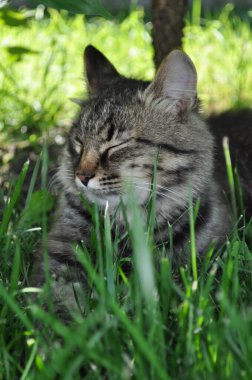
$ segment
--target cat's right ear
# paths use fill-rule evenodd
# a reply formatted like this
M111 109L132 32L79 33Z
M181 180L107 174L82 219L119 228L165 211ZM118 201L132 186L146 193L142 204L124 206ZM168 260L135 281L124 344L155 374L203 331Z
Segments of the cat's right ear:
M155 104L160 104L165 109L166 105L173 114L182 115L194 108L197 103L197 75L195 67L188 55L179 50L174 50L164 59L158 70L153 82L149 85L145 91L145 98L154 103Z
M114 78L119 76L119 74L115 68L111 63L101 52L91 45L88 45L84 52L84 60L86 77L87 81L88 89L90 95L94 95L98 93L108 85Z

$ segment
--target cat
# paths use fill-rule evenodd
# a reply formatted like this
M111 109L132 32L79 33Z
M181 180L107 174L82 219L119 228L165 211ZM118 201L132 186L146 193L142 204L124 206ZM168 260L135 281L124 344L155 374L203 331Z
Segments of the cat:
M73 243L84 241L87 248L90 248L91 217L80 196L80 192L89 204L96 203L103 212L108 203L111 214L117 209L121 196L127 208L127 194L124 184L130 182L134 186L139 206L144 212L152 188L153 168L158 155L156 174L156 212L157 226L155 230L155 243L166 244L169 256L169 245L167 229L168 221L173 227L173 260L179 260L183 263L188 252L188 243L190 239L190 229L188 213L190 197L194 205L200 199L199 213L195 224L196 246L198 255L204 255L213 240L220 244L224 242L231 227L231 215L224 192L228 194L227 182L223 181L225 169L221 146L215 156L214 127L210 130L200 114L197 93L197 74L193 62L185 53L179 50L172 51L164 60L151 83L121 76L107 58L90 44L84 51L84 59L89 98L81 103L81 109L70 130L58 175L61 190L59 206L55 223L48 237L49 265L53 280L53 293L55 301L60 305L62 299L74 299L72 284L85 283L84 275L73 252ZM44 284L44 274L42 253L37 255L34 270L33 282L40 286ZM120 228L124 230L124 220L119 219ZM252 197L248 188L246 197ZM218 174L220 159L222 170Z

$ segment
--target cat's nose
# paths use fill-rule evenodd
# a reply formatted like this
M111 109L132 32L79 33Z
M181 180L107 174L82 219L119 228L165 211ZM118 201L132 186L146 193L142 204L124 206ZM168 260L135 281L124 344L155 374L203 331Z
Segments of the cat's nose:
M81 172L83 173L77 172L76 175L85 186L87 186L90 179L94 177L95 174L92 172L86 171L88 172Z

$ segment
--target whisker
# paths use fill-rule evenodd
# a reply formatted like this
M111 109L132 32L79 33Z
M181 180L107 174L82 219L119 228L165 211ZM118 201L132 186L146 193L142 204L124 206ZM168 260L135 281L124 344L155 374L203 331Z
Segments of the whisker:
M161 190L164 190L175 195L175 196L179 198L176 200L182 200L186 202L188 202L189 198L189 192L187 197L186 195L180 192L175 190L168 187L163 186L149 182L135 182L129 181L140 185L147 185L153 187L151 188L155 187ZM197 194L201 193L202 189L197 186L194 185L193 190L194 192L195 190ZM142 177L138 176L131 176L133 177L127 176L127 178L134 179L142 179ZM124 178L126 178L125 176Z
M59 179L57 174L55 174L50 180L48 183L48 188L49 190L52 189L52 188Z
M180 198L181 199L187 202L188 198L184 196L180 193L172 189L159 185L155 185L149 182L131 182L135 185L146 185L151 187L150 191L151 190L153 190L155 186L156 187L161 190L164 190L173 194L178 197L176 200L177 202ZM157 192L157 194L160 194L165 195L165 194L161 192Z
M163 189L172 193L179 196L179 198L174 198L167 194L165 194L156 190L155 193L162 196L167 199L172 200L176 202L180 199L184 200L188 202L189 201L189 197L187 197L181 196L181 194L166 187L160 185L156 185L158 188ZM155 186L151 183L144 182L138 183L133 182L134 186L140 188L141 188L144 190L148 190L149 192L154 191L153 186ZM190 206L172 223L174 224L178 222L188 211L190 207ZM138 184L148 185L152 187L152 188L148 189L150 188L142 187L138 186ZM198 216L202 221L203 219L199 210ZM193 204L193 208L195 205L196 204Z
M159 189L163 189L172 193L175 195L177 195L181 196L181 193L176 191L176 190L156 184L154 184L150 182L139 182L140 185L146 185L158 187ZM128 177L123 177L124 180L124 178L137 179L142 179L142 177L134 176L126 176Z
M134 183L134 187L138 188L139 189L145 190L150 192L154 191L157 194L162 196L167 199L172 200L176 202L177 202L177 199L172 197L168 195L163 193L156 190L150 189L147 187L139 186L135 184Z

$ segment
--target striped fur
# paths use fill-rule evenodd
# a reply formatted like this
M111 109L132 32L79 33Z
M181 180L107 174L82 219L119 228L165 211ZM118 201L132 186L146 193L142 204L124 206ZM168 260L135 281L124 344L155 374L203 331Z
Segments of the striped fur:
M120 76L108 60L90 45L85 51L86 69L90 97L82 106L69 134L68 144L65 150L58 176L61 192L61 200L55 224L49 236L48 247L52 273L55 279L65 276L62 266L67 266L69 271L68 281L77 282L79 266L72 252L71 243L84 241L88 248L90 243L91 220L80 199L80 192L90 202L96 202L102 210L108 201L111 214L115 211L121 196L127 206L127 182L134 185L138 201L144 212L152 187L153 166L158 154L156 195L157 221L155 232L156 244L165 243L169 246L167 230L168 222L173 225L174 258L182 260L186 255L189 238L188 210L190 196L195 203L200 198L200 209L196 227L196 241L199 254L204 254L212 240L223 241L227 231L229 217L219 189L213 175L213 137L199 114L196 88L197 78L195 69L190 59L184 53L176 51L166 58L152 83L128 79ZM42 262L38 259L35 272L39 283L43 282ZM118 222L123 231L124 223L121 218ZM88 182L84 184L85 177L88 176Z

